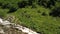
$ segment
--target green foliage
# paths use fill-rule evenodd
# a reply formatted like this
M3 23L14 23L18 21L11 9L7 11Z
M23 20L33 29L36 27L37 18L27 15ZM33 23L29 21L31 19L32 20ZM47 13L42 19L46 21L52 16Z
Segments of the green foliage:
M60 17L53 17L48 14L52 11L52 9L55 9L55 7L60 7L60 2L56 0L40 0L40 1L39 0L0 0L0 16L5 17L5 18L9 18L5 16L9 16L12 15L16 17L15 20L13 20L14 23L15 21L18 22L19 24L22 24L23 26L25 26L37 32L42 34L59 34L60 33ZM19 19L16 21L16 19ZM55 3L53 4L53 3ZM21 7L21 6L23 6ZM10 12L8 13L8 12ZM22 5L21 4L22 4ZM3 9L4 8L4 9Z
M0 18L1 18L5 17L7 13L5 13L9 10L7 9L3 9L5 10L1 9L0 10Z

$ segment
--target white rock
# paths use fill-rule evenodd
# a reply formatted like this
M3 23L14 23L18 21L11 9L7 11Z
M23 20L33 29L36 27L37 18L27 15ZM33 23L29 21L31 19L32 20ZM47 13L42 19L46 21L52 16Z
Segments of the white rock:
M2 34L6 33L1 29L0 32Z
M20 25L16 25L15 23L10 23L10 22L6 20L7 21L3 21L0 17L0 24L6 26L6 27L10 27L10 24L14 25L12 27L16 28L16 29L20 30L25 33L32 34L39 34L37 33L36 32L31 30L31 29L24 27ZM0 31L1 33L5 33L2 31Z

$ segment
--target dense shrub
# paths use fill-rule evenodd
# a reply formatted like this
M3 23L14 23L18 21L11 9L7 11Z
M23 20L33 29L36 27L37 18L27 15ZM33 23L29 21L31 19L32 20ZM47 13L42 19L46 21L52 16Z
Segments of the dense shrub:
M60 17L60 7L54 9L48 14L51 16L56 17Z
M8 13L12 13L16 11L18 9L14 7L13 7L11 8L10 9Z
M32 8L36 8L36 5L32 5L31 4Z
M42 6L47 7L47 3L49 3L43 0L38 0L38 5Z
M18 7L21 8L25 8L27 6L31 6L33 4L33 0L27 0L29 1L24 1L18 2Z
M28 0L28 5L30 5L31 6L33 2L33 0Z
M6 16L6 13L4 11L0 11L0 18L2 18Z
M8 5L10 4L3 4L1 8L4 9L11 7Z
M21 8L25 8L26 5L27 7L27 2L25 1L21 1L23 2L18 2L18 7Z
M56 1L55 3L56 0L48 0L50 1L44 0L38 0L38 5L44 6L46 8L51 8L51 6L55 6Z
M6 3L8 4L3 4L1 8L4 9L10 9L12 7L16 7L11 3Z
M41 14L44 16L46 16L46 13L44 12Z
M47 7L47 8L51 8L51 6L55 6L55 1L54 0L50 0L49 2L48 0Z
M55 0L50 0L52 6L55 6Z
M37 13L41 13L39 9L37 12Z
M0 3L0 6L2 6L2 3Z
M30 18L30 15L24 15L28 18Z

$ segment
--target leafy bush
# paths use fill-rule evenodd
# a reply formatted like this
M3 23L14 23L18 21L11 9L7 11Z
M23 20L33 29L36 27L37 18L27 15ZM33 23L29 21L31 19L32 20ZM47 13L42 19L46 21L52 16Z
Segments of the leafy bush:
M31 6L34 0L28 0L28 5L30 5Z
M26 1L24 1L18 2L18 7L21 8L25 8L27 6L31 6L33 2L30 0Z
M44 6L46 8L51 8L51 6L55 6L56 2L56 0L48 0L50 1L44 0L38 0L38 5Z
M10 7L8 4L4 4L4 6L3 4L1 8L3 9L6 9Z
M0 10L0 18L2 18L6 16L6 13L5 12Z
M15 22L18 23L22 25L23 24L23 26L30 28L35 31L42 34L55 34L56 32L59 33L58 29L56 29L57 27L60 29L60 27L57 26L60 25L60 18L57 19L56 18L50 17L50 16L55 16L55 17L57 16L58 17L60 14L59 13L60 13L60 8L55 8L55 7L58 7L59 6L59 2L56 3L57 0L7 0L5 1L5 0L0 0L0 2L2 2L3 4L0 4L2 6L2 8L4 8L4 9L0 10L0 15L3 17L7 14L7 16L11 17L10 15L12 15L13 18L14 18L14 19L11 18L11 21L13 21L14 24ZM52 8L53 10L51 11L51 9L48 9L48 8L54 7ZM46 16L46 14L49 14L50 16ZM6 10L6 8L9 9L9 11ZM57 6L55 6L56 4ZM33 9L31 9L32 7ZM55 8L54 10L53 8ZM13 16L15 16L15 18ZM24 8L27 7L27 8ZM5 17L8 18L8 17ZM21 9L21 8L23 8ZM17 10L17 9L19 9ZM8 11L6 12L6 11ZM9 14L9 13L11 13ZM58 14L56 15L56 14ZM43 17L43 16L45 16ZM1 9L1 8L0 8ZM47 8L47 9L46 9ZM5 10L6 10L6 11ZM51 12L50 11L51 11ZM50 12L50 13L49 13ZM8 13L8 14L7 13ZM12 13L12 14L11 14ZM58 15L58 16L57 15ZM15 19L16 18L16 19ZM57 31L58 31L58 32Z
M56 17L60 17L60 7L58 7L54 9L48 14L51 16Z
M32 5L31 4L32 8L36 8L36 5Z
M11 7L8 13L12 13L18 10L16 9L18 8L13 7Z
M2 6L2 3L0 1L0 6Z
M46 16L46 13L44 12L41 14L44 16Z
M22 2L18 2L18 7L21 8L26 8L24 7L28 4L27 3L26 1L20 1Z

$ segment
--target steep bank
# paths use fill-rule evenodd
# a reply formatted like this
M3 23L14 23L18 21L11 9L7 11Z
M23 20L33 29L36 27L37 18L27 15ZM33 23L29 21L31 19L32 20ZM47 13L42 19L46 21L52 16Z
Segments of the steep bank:
M12 23L8 22L10 21L4 20L0 18L0 28L1 26L0 33L3 34L39 34L37 33L36 32L31 30L27 28L17 24Z

